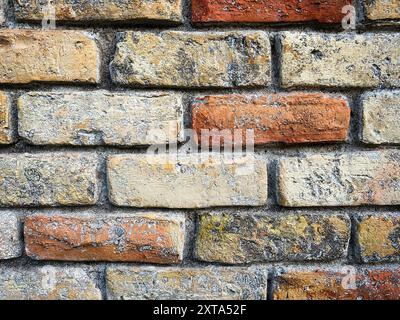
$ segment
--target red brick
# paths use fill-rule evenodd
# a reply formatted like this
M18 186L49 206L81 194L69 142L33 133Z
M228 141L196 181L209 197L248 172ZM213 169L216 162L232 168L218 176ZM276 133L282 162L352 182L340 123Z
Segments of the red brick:
M267 22L271 23L280 22L296 22L317 21L323 23L340 23L345 14L342 13L342 8L347 5L352 3L352 0L329 0L325 1L305 0L234 0L192 0L192 19L194 23L207 22L237 22L258 23Z
M169 218L154 214L150 215L108 215L104 216L86 215L39 215L27 216L24 229L26 249L27 255L38 260L91 261L115 261L161 263L176 263L182 259L184 235L184 221L178 216Z
M193 107L192 124L199 140L201 141L201 129L229 130L233 136L235 129L241 129L243 144L246 140L246 129L254 129L254 143L257 145L275 142L294 143L341 141L346 140L350 121L350 109L345 98L315 93L296 93L292 94L274 94L266 96L254 96L232 95L208 96L196 99ZM223 144L223 136L224 132L210 131L210 144Z
M374 300L400 300L400 269L394 269L376 268L374 269L363 269L355 272L355 281L353 286L351 282L346 281L345 277L350 275L345 269L341 270L324 270L320 269L314 270L290 270L286 271L275 279L275 283L273 295L274 299L281 300Z

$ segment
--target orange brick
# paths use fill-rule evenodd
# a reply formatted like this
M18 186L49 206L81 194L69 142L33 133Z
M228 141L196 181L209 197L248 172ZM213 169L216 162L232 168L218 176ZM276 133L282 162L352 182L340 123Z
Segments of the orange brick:
M24 230L27 255L38 260L90 261L116 261L162 263L176 263L182 259L184 235L184 221L181 217L172 215L170 218L156 214L140 215L115 215L97 216L89 214L79 215L44 215L40 214L26 217Z
M293 94L273 94L265 96L222 95L218 96L207 96L196 100L193 107L192 126L201 142L201 129L221 131L210 132L210 144L219 144L224 142L222 130L230 130L233 137L234 129L241 129L243 144L246 140L246 129L254 129L254 143L257 145L275 142L294 143L341 141L346 140L349 128L350 118L350 109L345 98L315 93L295 93Z
M227 0L192 0L192 22L268 22L272 23L279 22L294 22L317 21L323 23L339 23L345 15L342 12L342 8L347 5L352 3L352 0L333 0L325 1L303 0L262 0L258 1L250 0L239 0L235 1Z
M354 282L351 281L351 273L346 270L324 270L320 269L312 270L288 270L276 278L273 297L278 300L358 300L362 299L369 300L396 300L400 299L400 278L399 269L377 269L365 269L359 270L354 273Z

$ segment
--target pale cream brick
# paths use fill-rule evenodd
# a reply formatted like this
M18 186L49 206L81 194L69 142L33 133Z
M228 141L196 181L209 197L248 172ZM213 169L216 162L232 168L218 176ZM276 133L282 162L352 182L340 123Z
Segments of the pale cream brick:
M6 266L0 267L0 300L102 300L101 292L96 283L89 275L89 271L81 267L57 266L45 265L47 266L30 267L28 266L15 268Z
M22 223L19 219L16 213L0 211L0 259L9 259L18 257L22 255L23 250L22 231Z
M380 205L400 205L400 152L393 150L336 155L315 155L302 158L294 157L282 159L279 165L279 201L281 205L292 207L335 206Z
M334 87L377 87L381 86L394 87L400 87L400 81L400 33L368 33L360 35L350 33L334 34L292 32L285 32L282 37L282 64L281 71L283 87L315 86Z
M105 91L93 91L89 92L34 92L28 93L19 98L18 102L19 122L19 135L31 143L41 145L49 144L62 145L145 145L169 143L175 143L183 140L183 108L182 95L173 93L113 93Z
M265 204L267 199L267 175L266 162L251 155L233 160L225 159L221 154L210 154L192 154L167 157L163 154L156 155L152 154L120 155L110 156L107 165L108 171L109 193L111 202L120 206L147 207L187 208L196 208L218 206L259 206Z
M107 295L110 300L212 300L218 299L225 300L265 300L267 292L267 270L260 267L242 268L217 267L213 268L157 268L151 267L143 268L133 267L115 266L107 268L106 277Z
M362 97L363 120L362 139L365 143L376 144L382 144L387 143L396 144L400 144L400 132L399 128L400 120L400 91L395 91L391 92L387 91L379 91L366 94Z

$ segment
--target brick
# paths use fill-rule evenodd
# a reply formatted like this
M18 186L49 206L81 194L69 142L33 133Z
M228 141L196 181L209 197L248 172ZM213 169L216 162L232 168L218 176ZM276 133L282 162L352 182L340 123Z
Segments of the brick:
M195 32L165 31L160 33L140 32L123 32L118 34L118 40L116 52L110 67L113 82L122 85L178 87L238 87L266 85L270 83L270 42L266 33L257 31L249 32L221 32L215 33Z
M59 267L47 265L36 267L7 267L5 266L0 268L0 300L101 300L101 292L96 283L88 274L88 270L80 267L71 267L67 266Z
M98 198L97 165L97 160L94 155L74 153L69 153L18 154L4 154L0 155L0 206L47 206L70 205L88 205L95 204Z
M22 84L34 82L46 82L69 83L77 82L88 83L96 83L98 80L98 65L99 61L96 44L94 40L83 32L76 31L56 30L38 30L11 29L7 30L0 30L0 55L2 58L0 62L0 84L8 83L11 84Z
M64 145L145 145L169 143L174 143L183 140L183 108L182 95L173 93L112 93L105 91L93 91L89 92L74 92L58 93L34 92L28 93L19 98L18 102L19 120L19 135L33 144L43 145L47 144Z
M192 113L192 126L196 133L200 143L202 130L210 130L209 145L218 145L232 142L230 141L224 142L224 134L230 132L230 137L234 137L236 130L242 130L239 142L244 144L247 139L246 130L253 130L255 144L260 145L274 142L293 143L325 142L332 141L342 141L346 140L349 128L350 118L350 109L348 103L344 98L315 93L296 93L292 94L274 94L263 96L222 95L199 97L195 100Z
M203 268L158 268L150 267L146 268L128 267L120 267L116 266L107 268L106 277L107 295L109 299L116 300L224 300L265 300L267 292L267 273L265 269L255 267L247 268L231 268L227 267Z
M21 234L21 224L17 215L13 213L9 212L0 212L0 260L7 259L15 258L21 256L23 251L23 244Z
M246 215L229 212L218 214L212 214L208 213L200 215L198 231L196 242L196 255L198 259L205 261L233 264L238 263L247 263L269 261L328 261L345 257L350 236L350 219L344 215L334 214L325 216L309 214L288 214L279 216L274 214L256 214Z
M240 0L236 1L224 0L192 0L192 21L196 23L215 22L233 22L256 23L297 22L317 21L323 23L340 23L345 15L341 12L343 7L352 3L352 0L338 0L322 1L318 2L313 0L288 0L284 1L276 0L271 1L263 0L258 1L250 0Z
M360 251L360 256L363 262L369 263L380 262L396 262L400 261L400 245L399 241L400 237L400 218L394 214L389 214L373 215L370 214L366 215L360 216L357 225L357 238Z
M10 104L8 95L4 92L0 92L0 145L3 144L9 144L13 142L12 126L11 121L11 104Z
M117 155L109 157L107 167L109 187L109 196L112 203L119 206L146 207L186 208L197 208L217 206L259 206L265 204L267 199L267 181L266 162L251 155L232 160L219 154L204 154L173 155L155 154Z
M326 155L316 155L299 158L294 157L282 159L279 165L279 203L284 206L293 207L336 206L379 205L400 205L400 153L392 150L372 152L363 152L336 156Z
M363 121L362 141L371 144L383 144L387 143L396 144L400 144L400 132L398 129L398 125L400 122L400 91L395 91L391 92L387 91L380 91L376 92L368 93L362 97Z
M85 214L81 213L77 215L59 214L49 215L39 214L26 217L24 228L26 251L27 255L34 259L41 260L80 261L117 261L172 264L182 260L185 228L184 216L176 214L145 214L131 215L123 214L103 215Z
M0 26L4 24L5 24L6 20L6 12L7 0L0 0Z
M344 34L300 33L299 32L285 32L281 38L282 44L282 64L281 68L282 86L286 88L302 86L311 87L319 86L326 87L400 87L400 53L398 49L400 45L400 35L395 33L386 34L382 33L367 33L362 35L354 34Z
M392 20L400 19L400 2L397 0L367 0L365 4L366 10L366 15L369 20L379 20L394 19Z
M354 282L351 281L353 275L349 266L344 266L343 269L315 269L297 270L293 268L285 270L275 278L273 292L273 298L277 300L396 300L400 299L400 278L398 269L379 268L369 269L360 269L354 271Z
M130 23L134 22L138 23L149 22L170 22L175 23L182 22L182 17L181 8L182 4L180 0L164 0L142 1L123 0L101 1L94 2L90 0L79 1L59 0L54 4L56 22L107 22L105 21ZM47 2L43 2L35 0L21 0L15 2L16 18L20 21L41 21L47 8Z

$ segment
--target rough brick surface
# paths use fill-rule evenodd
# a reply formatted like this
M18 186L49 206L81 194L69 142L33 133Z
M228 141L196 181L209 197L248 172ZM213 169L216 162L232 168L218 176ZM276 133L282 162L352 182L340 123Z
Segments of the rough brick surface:
M391 92L387 91L379 91L365 94L362 98L363 120L362 135L362 139L365 143L374 144L383 144L387 143L394 144L400 144L400 132L399 128L400 118L400 91L395 91Z
M98 57L97 48L94 40L84 33L79 31L47 30L46 31L38 30L8 29L10 30L0 30L0 55L2 58L0 61L0 84L4 83L19 84L34 82L51 82L68 83L75 82L94 83L98 81Z
M400 19L400 2L397 0L366 0L366 15L368 19L373 20L398 19Z
M89 275L86 269L78 267L58 267L47 265L48 266L19 268L11 267L0 267L0 300L101 300L101 292L96 283Z
M395 262L400 261L400 217L394 214L384 214L380 215L363 215L359 217L357 228L358 243L360 251L360 255L363 262Z
M148 299L169 300L181 300L185 299L196 300L204 299L205 300L225 299L234 300L262 300L266 299L267 289L267 269L261 268L230 268L226 267L204 268L152 268L120 267L116 266L107 268L106 282L108 298L116 300L119 299L127 300L131 299L140 300Z
M210 153L201 155L196 154L184 155L180 154L177 158L173 153L169 158L165 154L156 155L152 154L136 155L117 155L109 157L107 167L110 199L113 204L121 206L147 207L188 208L196 208L218 206L257 206L265 204L267 199L267 175L266 162L251 155L244 157L233 159L226 158L222 155Z
M6 1L8 0L0 0L0 26L4 24L5 24L6 20L6 3L7 5Z
M164 21L177 23L182 21L181 0L155 0L151 1L131 0L94 1L90 0L77 1L59 0L54 3L56 21L84 21L86 22L91 21L102 22L106 21L129 22L160 22ZM16 7L16 16L17 20L26 21L41 21L44 16L43 12L47 12L47 2L35 0L21 0L15 1Z
M115 56L110 66L112 79L115 83L125 85L184 87L236 87L260 85L266 85L270 83L270 42L267 34L259 31L249 32L225 32L215 33L193 32L165 31L160 33L138 32L120 33Z
M86 205L95 204L98 197L97 166L97 161L94 155L74 153L45 153L43 154L4 154L0 155L0 206L45 206L68 205Z
M196 246L197 257L201 260L213 262L228 263L246 263L266 261L326 261L345 257L350 236L350 219L344 215L330 214L326 216L303 214L295 214L280 216L275 214L263 215L244 215L229 212L221 214L202 214L199 219L199 225Z
M4 92L0 91L0 145L5 144L9 144L13 141L11 123L11 106L8 95Z
M354 153L335 156L331 155L315 155L302 158L292 157L281 160L279 166L279 203L284 206L295 207L330 206L382 205L400 205L400 152L392 150L384 151Z
M128 214L98 215L80 213L79 215L46 215L40 214L27 217L24 226L26 250L27 255L35 259L42 260L88 261L122 261L152 263L174 263L182 261L185 226L184 218L180 215L152 214L126 215Z
M281 71L283 87L313 86L336 87L400 87L400 82L400 53L398 49L400 45L400 34L368 33L362 35L350 34L343 35L312 33L284 32L282 38L282 64Z
M21 222L18 217L15 213L11 213L0 211L0 260L15 258L21 256L23 251L23 247L21 227Z
M4 0L0 0L0 299L398 299L400 300L400 30L400 0ZM350 283L354 272L355 287Z
M215 130L210 132L209 145L231 144L236 130L242 130L239 142L244 145L248 137L246 130L253 130L254 136L254 144L259 145L273 142L298 143L333 141L341 141L346 140L350 122L350 109L345 98L319 94L292 93L294 94L276 94L265 96L223 95L199 97L195 100L192 113L192 125L197 134L198 141L201 143L202 130ZM228 132L231 139L223 139Z
M18 102L19 124L19 134L31 143L40 145L53 144L86 145L139 145L171 143L183 140L183 109L182 96L174 93L146 93L141 94L113 93L102 91L87 92L43 93L34 92L28 93L19 98Z
M293 22L316 21L324 23L339 23L343 18L342 8L347 5L353 2L350 0L335 0L325 1L303 0L285 0L287 1L275 0L270 1L264 0L259 1L249 0L240 0L236 1L224 0L192 0L192 22L255 22Z
M354 272L354 283L351 279L353 274L347 265L341 269L324 269L296 270L292 269L286 270L276 278L273 291L273 298L279 300L381 300L396 300L400 299L400 278L398 269L375 268L373 269L362 269Z

